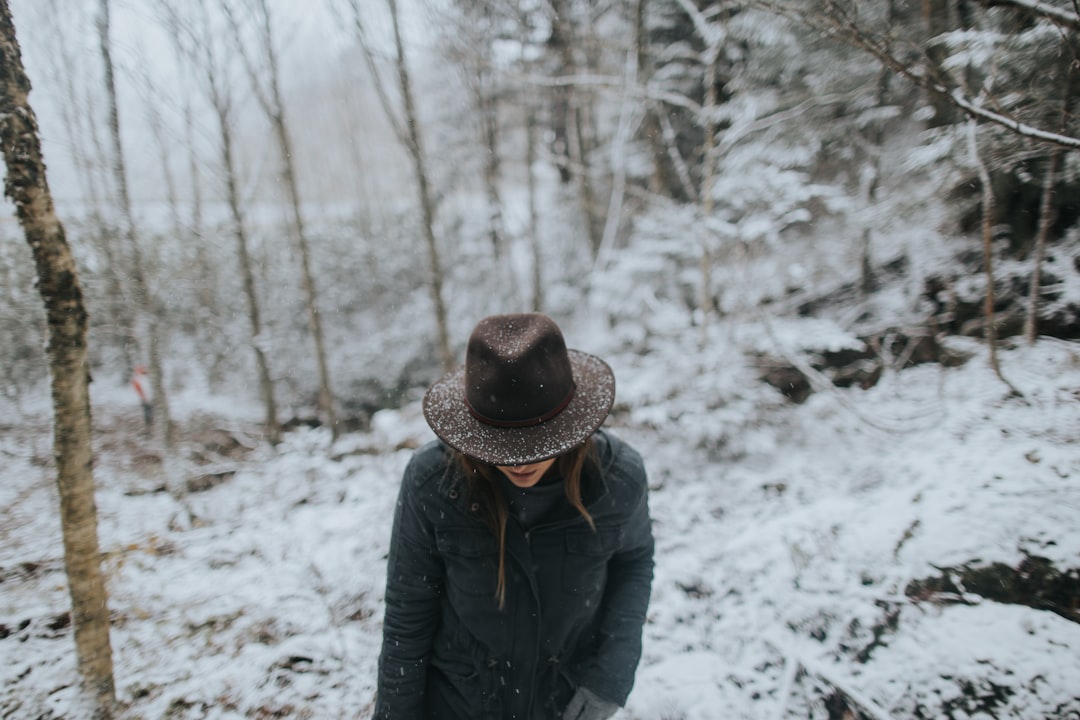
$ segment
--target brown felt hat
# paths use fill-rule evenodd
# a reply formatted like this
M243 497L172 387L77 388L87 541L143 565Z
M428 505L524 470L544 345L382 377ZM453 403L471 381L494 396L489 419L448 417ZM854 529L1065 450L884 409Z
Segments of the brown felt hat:
M434 431L448 446L485 463L503 466L530 464L566 453L584 442L605 420L613 404L615 383L612 369L599 357L567 348L560 329L550 317L539 313L493 315L478 322L469 340L464 367L448 372L430 387L423 401L424 416Z

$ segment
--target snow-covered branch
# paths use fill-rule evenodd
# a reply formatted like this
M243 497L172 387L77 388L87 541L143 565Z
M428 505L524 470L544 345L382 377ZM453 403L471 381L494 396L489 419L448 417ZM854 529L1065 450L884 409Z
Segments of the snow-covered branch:
M942 83L924 66L909 63L902 60L871 33L860 26L852 19L834 8L835 14L825 13L812 13L784 2L775 2L771 0L757 0L756 5L768 11L796 18L810 26L839 37L852 45L869 53L891 70L931 93L946 98L950 103L973 119L999 125L1018 135L1072 149L1080 149L1080 138L1032 126L1001 113L990 110L970 98L960 89L951 90ZM1008 0L1013 4L1020 6L1046 5L1035 0Z
M1055 23L1076 31L1080 31L1080 13L1076 12L1071 13L1061 8L1039 0L979 0L984 6L1009 6L1034 12Z

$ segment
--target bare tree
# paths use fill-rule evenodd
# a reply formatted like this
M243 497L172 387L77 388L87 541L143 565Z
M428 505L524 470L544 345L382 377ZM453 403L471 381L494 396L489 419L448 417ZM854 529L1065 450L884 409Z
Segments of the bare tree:
M460 70L471 100L478 131L478 138L482 148L483 183L487 202L487 231L497 263L503 263L507 239L499 188L502 169L501 137L503 130L503 101L508 89L505 83L503 68L495 49L500 40L515 39L520 36L519 28L515 28L514 9L507 3L491 1L455 0L454 9L444 13L442 41L449 56Z
M204 215L204 170L197 142L202 133L196 119L191 90L189 86L182 95L183 136L187 159L190 198L186 237L196 274L203 280L198 285L196 296L196 332L210 387L215 388L223 382L223 370L232 346L224 337L219 298L221 272L207 248L207 236ZM172 45L177 66L184 67L189 61L180 42L173 41Z
M436 320L436 347L443 367L449 370L456 362L450 346L446 307L443 290L443 268L434 231L435 213L435 202L430 183L420 124L417 112L401 34L396 0L387 0L391 16L396 55L395 63L405 119L399 120L380 75L373 50L362 19L360 0L349 0L354 26L361 44L379 98L387 117L399 139L408 151L413 163L422 215L422 228L428 252L430 277L429 286Z
M537 159L537 140L538 130L534 112L527 106L525 135L526 151L525 155L528 195L528 235L532 256L532 291L531 308L537 312L543 312L545 303L542 245L539 235L539 216L537 206L537 187L535 166Z
M1057 206L1054 202L1054 189L1059 177L1060 169L1066 151L1060 147L1053 147L1046 162L1041 193L1038 224L1035 240L1032 276L1030 282L1028 305L1025 315L1023 330L1025 340L1030 344L1034 343L1037 335L1037 323L1043 264L1046 246L1051 228L1057 220ZM1061 127L1064 128L1070 115L1075 94L1070 91L1077 78L1077 69L1080 65L1080 60L1075 55L1075 50L1073 55L1063 54L1063 59L1066 66L1062 75L1064 88L1061 112ZM1080 5L1076 15L1080 20Z
M921 14L927 40L925 53L926 71L927 76L933 78L933 83L944 87L947 74L943 67L949 54L942 37L954 27L950 20L950 2L939 0L922 0ZM939 127L955 123L957 119L957 109L946 93L937 92L925 87L928 91L928 100L934 114L929 121L930 127ZM893 54L886 38L882 38L883 51Z
M76 267L62 225L56 215L45 172L36 117L27 100L31 85L26 75L7 0L0 0L0 139L7 168L5 195L11 199L35 260L39 291L45 306L49 337L47 352L51 377L54 415L54 438L62 533L78 665L85 699L96 717L108 717L112 715L115 695L106 588L101 568L92 464L87 333L88 318Z
M335 440L340 436L327 361L316 285L311 266L311 251L306 229L298 181L294 164L293 145L286 117L285 105L282 97L278 55L275 43L271 12L266 0L253 0L249 11L254 17L258 40L266 65L265 78L260 78L255 61L247 53L238 21L228 0L221 0L221 6L229 21L258 103L270 122L281 158L281 178L288 196L292 235L297 249L309 329L313 339L319 382L318 400L323 423L329 427Z
M645 105L646 114L642 122L641 135L649 147L652 160L652 171L649 176L649 187L652 192L658 194L670 194L676 183L672 178L663 141L663 131L660 125L656 103L646 100ZM652 77L653 64L650 54L649 40L646 20L649 0L634 0L634 39L637 66L636 75L640 83L645 87Z
M130 277L136 316L143 329L139 334L145 337L150 379L153 390L154 423L156 436L161 440L167 453L171 451L173 443L173 431L164 378L164 366L161 353L163 333L147 282L138 233L129 192L125 159L121 139L114 66L111 53L109 0L100 0L98 27L109 112L108 117L109 133L112 145L112 168L124 237L126 238L130 262Z
M867 151L870 155L869 162L863 174L864 183L863 196L867 207L871 208L878 202L882 176L882 158L885 139L885 123L880 120L869 122L861 134ZM873 267L872 242L872 224L864 219L862 224L860 278L858 286L861 298L868 295L876 288L876 280ZM875 106L879 108L885 107L888 101L891 74L887 68L882 67L878 75L875 100ZM895 14L895 0L885 0L886 22L891 25Z
M236 163L233 135L233 101L229 80L222 65L205 2L200 0L196 8L198 15L190 20L180 17L176 7L164 1L160 3L167 29L184 56L200 76L217 125L219 152L238 260L240 279L246 301L251 333L250 342L255 361L260 392L265 414L265 431L270 442L280 442L281 430L278 418L274 385L265 348L266 341L250 251L247 227L239 185L239 174Z
M145 114L157 151L163 181L173 237L178 240L185 236L177 185L171 166L171 149L174 145L162 117L161 106L167 102L157 88L156 83L147 70L150 65L149 60L144 53L140 53L139 71L136 73L145 110Z
M720 23L710 20L689 0L679 0L679 4L692 20L695 30L705 43L701 59L704 69L705 100L701 112L704 142L701 195L701 212L706 219L712 216L714 200L713 193L716 171L716 124L714 120L719 100L717 89L718 77L718 65L726 33ZM698 303L703 337L707 331L712 305L712 267L708 226L706 222L699 231L701 248L699 266L700 282Z
M442 287L442 266L439 258L434 230L434 205L430 189L424 149L401 33L396 0L387 0L392 19L398 77L405 113L405 120L408 136L408 147L414 162L424 220L423 225L431 262L431 275L432 295L436 310L438 338L437 345L444 369L452 368L455 361L450 345Z
M995 299L993 249L993 229L996 204L990 173L979 151L977 139L976 124L973 119L968 121L968 142L971 158L976 167L980 183L982 203L981 212L981 230L986 290L984 301L984 336L987 344L990 366L999 379L1006 384L1014 395L1021 394L1006 379L1002 372L997 353L997 326L995 312Z
M1042 184L1038 226L1035 241L1034 253L1027 308L1025 314L1023 329L1024 339L1030 344L1034 344L1037 333L1037 322L1042 273L1042 266L1045 256L1045 249L1050 229L1056 219L1057 211L1053 202L1054 188L1058 175L1058 170L1063 152L1060 148L1055 148L1047 160Z
M553 129L557 145L556 152L564 180L574 179L591 255L595 260L602 244L602 230L596 207L596 193L590 165L592 128L582 92L571 83L556 86L553 110ZM550 44L557 54L560 65L559 72L572 79L587 65L584 61L579 61L578 54L582 52L583 42L581 29L574 21L574 0L553 0L550 4L552 30Z
M77 73L81 69L85 72L86 63L80 62L73 50L74 42L65 19L82 29L85 18L61 13L57 0L47 0L48 18L53 25L52 39L56 40L54 51L46 54L50 75L56 85L63 88L62 101L58 103L58 113L63 126L81 195L86 200L89 226L96 246L104 256L104 295L95 324L105 344L116 348L122 354L125 369L135 367L139 344L127 291L121 279L122 273L114 228L109 226L105 211L105 202L110 180L105 170L104 152L97 124L88 120L97 116L93 93L88 90L92 83Z
M537 120L538 104L532 92L523 93L519 102L525 117L525 169L527 181L528 209L527 235L532 258L532 280L531 310L543 313L545 306L545 277L538 207L538 192L536 170L539 129ZM519 61L523 68L529 68L533 62L527 58L526 43L519 45ZM519 0L517 11L519 26L526 27L525 17L521 9Z

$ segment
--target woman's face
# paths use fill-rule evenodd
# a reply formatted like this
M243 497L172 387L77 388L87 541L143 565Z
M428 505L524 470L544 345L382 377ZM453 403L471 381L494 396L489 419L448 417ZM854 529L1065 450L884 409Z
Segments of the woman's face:
M532 464L512 466L496 466L508 478L511 483L520 488L530 488L537 484L555 462L555 457Z

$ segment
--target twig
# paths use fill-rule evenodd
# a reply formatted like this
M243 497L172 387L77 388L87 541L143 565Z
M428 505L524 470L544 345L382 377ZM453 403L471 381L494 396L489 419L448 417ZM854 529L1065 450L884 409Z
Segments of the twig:
M791 695L797 677L800 664L796 658L785 653L784 658L785 669L779 692L779 701L774 714L775 720L783 720L787 706L788 699Z
M789 351L778 338L773 330L770 320L764 313L758 310L757 315L760 323L782 356L794 366L804 376L815 391L830 392L838 399L840 403L862 421L871 427L889 433L900 433L915 432L926 428L891 426L868 417L853 403L844 394L840 393L831 380L794 352Z
M893 720L887 711L879 706L873 699L848 686L818 664L794 652L778 637L766 635L763 640L783 655L785 659L785 681L792 672L791 666L801 667L809 673L815 675L829 684L845 696L874 720Z

